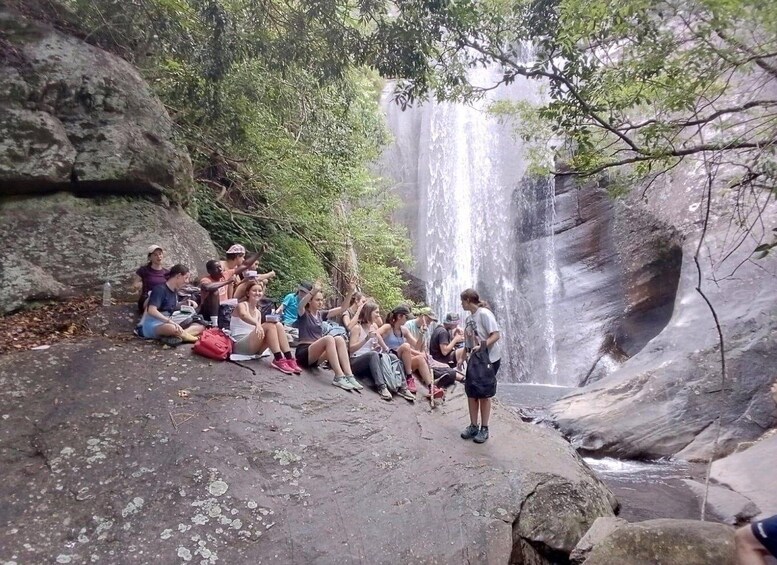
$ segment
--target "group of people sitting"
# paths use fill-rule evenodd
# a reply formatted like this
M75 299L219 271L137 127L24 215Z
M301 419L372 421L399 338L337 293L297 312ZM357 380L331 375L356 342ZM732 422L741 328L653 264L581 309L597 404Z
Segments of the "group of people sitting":
M285 374L300 374L303 368L313 368L325 362L334 373L332 384L344 390L361 392L364 387L359 379L368 380L383 400L392 400L392 393L412 402L418 390L416 374L432 399L445 393L435 386L435 372L441 371L457 380L462 380L462 369L468 351L476 350L485 342L495 373L499 366L499 330L492 313L483 306L476 291L469 289L462 293L462 307L470 314L463 329L457 313L448 313L441 323L429 307L419 309L414 317L409 306L399 305L383 318L378 304L351 286L341 304L333 308L324 309L324 295L321 283L301 283L296 291L285 296L278 307L265 296L265 285L276 276L272 271L262 274L253 269L261 253L247 254L243 245L234 245L227 250L225 261L211 260L206 263L207 274L190 293L179 296L189 283L189 270L179 263L168 269L162 268L163 248L154 245L149 247L147 264L137 270L140 293L137 306L142 315L137 334L147 339L158 339L170 345L195 341L207 327L218 324L218 318L226 311L231 312L228 324L235 354L257 355L269 349L273 355L272 366ZM470 405L471 424L461 436L481 443L488 438L489 397L487 407L479 402ZM392 387L386 374L386 366L401 368L401 381ZM478 408L481 412L485 436L477 424ZM294 335L296 346L293 354L289 336ZM236 307L225 310L222 305L236 302ZM187 324L182 328L181 316L186 316ZM199 300L193 299L198 290Z

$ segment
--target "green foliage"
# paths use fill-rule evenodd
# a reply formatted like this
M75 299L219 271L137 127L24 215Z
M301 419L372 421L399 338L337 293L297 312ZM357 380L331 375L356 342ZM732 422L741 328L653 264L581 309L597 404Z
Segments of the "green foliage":
M276 296L296 288L297 281L335 275L350 244L359 254L361 285L383 303L401 300L401 281L395 269L384 266L409 259L407 236L390 224L390 213L395 203L378 189L368 167L389 137L378 105L381 77L358 63L366 59L362 39L375 17L386 15L384 2L328 0L94 0L61 0L79 16L92 41L116 51L140 67L170 111L191 154L198 183L195 206L199 220L223 250L235 242L255 250L265 243L270 247L261 264L261 270L273 269L279 274L270 291Z

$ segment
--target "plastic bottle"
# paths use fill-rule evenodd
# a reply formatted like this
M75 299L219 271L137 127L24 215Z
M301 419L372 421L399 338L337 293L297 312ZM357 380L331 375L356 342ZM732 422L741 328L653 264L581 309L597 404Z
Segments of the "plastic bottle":
M109 281L106 281L103 286L102 301L102 306L106 307L111 305L111 285Z

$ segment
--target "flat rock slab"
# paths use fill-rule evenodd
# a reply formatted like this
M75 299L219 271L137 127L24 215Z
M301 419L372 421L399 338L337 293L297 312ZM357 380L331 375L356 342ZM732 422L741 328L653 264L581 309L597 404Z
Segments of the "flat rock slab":
M49 350L22 352L0 358L0 457L4 471L0 494L0 562L117 563L508 563L546 563L569 552L597 517L612 515L612 497L565 441L552 431L522 423L510 410L496 404L489 442L481 446L457 437L467 418L461 386L447 403L433 411L425 404L411 405L400 398L386 404L374 392L348 393L330 385L332 373L321 371L290 377L270 369L267 359L251 363L257 374L227 363L209 362L184 347L172 350L137 340L96 339L52 346Z
M583 565L613 565L636 564L686 565L735 565L734 544L734 529L727 525L689 520L658 519L621 526L595 546Z
M761 512L758 517L762 519L777 513L777 490L775 486L774 466L777 461L777 435L772 435L754 444L744 451L732 454L713 463L711 477L718 482L726 485L754 502Z
M714 516L724 523L735 526L746 523L759 514L760 510L750 499L728 488L722 486L710 484L707 494L707 506L708 516ZM699 500L704 500L705 484L694 480L684 479L685 484L698 496Z

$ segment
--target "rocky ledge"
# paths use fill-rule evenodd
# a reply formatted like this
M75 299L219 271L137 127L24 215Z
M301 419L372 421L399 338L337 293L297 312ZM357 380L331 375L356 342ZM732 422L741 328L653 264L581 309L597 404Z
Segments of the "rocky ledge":
M613 515L614 498L564 440L551 430L525 424L508 409L497 404L492 422L493 438L482 446L457 437L467 419L462 387L433 412L426 404L411 405L400 398L388 404L370 391L350 394L330 386L331 375L323 370L290 378L270 369L267 360L250 363L257 375L233 364L209 362L186 349L166 350L155 344L117 338L97 337L4 356L0 361L0 459L5 475L0 490L0 562L117 563L344 563L549 563L564 560L597 517Z

